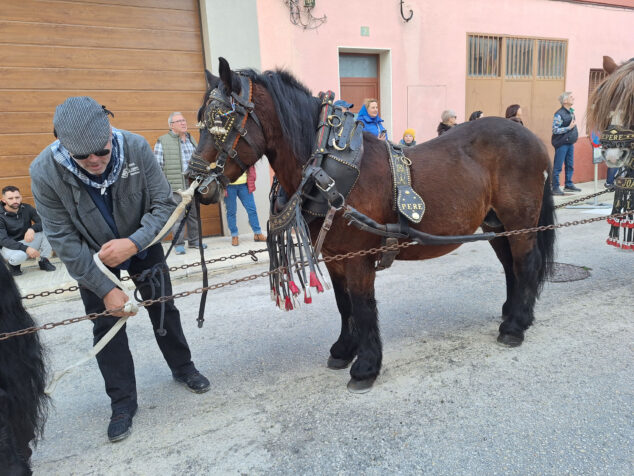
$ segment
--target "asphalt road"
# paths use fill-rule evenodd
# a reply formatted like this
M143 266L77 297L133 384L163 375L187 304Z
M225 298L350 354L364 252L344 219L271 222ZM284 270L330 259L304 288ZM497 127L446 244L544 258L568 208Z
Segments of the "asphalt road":
M300 311L282 312L272 307L266 278L210 292L204 328L196 328L197 296L177 300L196 365L212 381L212 391L197 396L176 385L156 346L144 312L129 321L128 332L135 359L140 410L134 420L133 434L121 443L109 444L106 435L110 407L94 360L60 381L44 437L32 457L35 474L54 475L308 474L414 474L469 475L521 474L634 475L634 402L632 301L634 294L634 255L604 245L608 224L600 222L559 231L557 261L590 268L591 277L580 281L547 284L536 308L536 321L522 346L512 350L495 344L505 289L502 268L487 243L466 244L450 255L426 262L398 263L378 275L377 296L384 347L383 371L371 393L358 395L347 392L348 371L330 371L325 366L329 347L339 334L339 318L331 291L317 297ZM63 369L91 348L91 324L86 322L42 332L53 371ZM81 301L52 302L31 311L40 323L84 314ZM266 270L260 264L212 278L214 283ZM578 210L562 210L559 221L591 217ZM174 291L193 289L199 282L179 280Z

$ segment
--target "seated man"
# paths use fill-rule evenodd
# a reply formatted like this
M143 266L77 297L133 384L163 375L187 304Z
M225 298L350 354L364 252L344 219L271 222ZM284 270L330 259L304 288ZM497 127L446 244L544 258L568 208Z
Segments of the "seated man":
M56 267L49 261L51 254L51 247L42 230L41 220L35 209L30 205L22 203L22 197L18 188L14 186L5 186L2 191L3 210L0 214L0 251L9 264L12 275L22 275L21 264L28 258L39 258L39 268L46 271L55 271Z

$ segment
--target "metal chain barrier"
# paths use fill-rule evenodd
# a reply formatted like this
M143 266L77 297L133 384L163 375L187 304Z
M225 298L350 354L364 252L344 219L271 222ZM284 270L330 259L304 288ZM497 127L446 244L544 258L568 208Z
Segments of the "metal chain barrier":
M23 300L34 299L40 297L47 297L54 294L58 295L67 292L73 292L78 290L79 286L74 285L67 288L59 288L54 290L37 293L31 293L21 297ZM258 250L252 250L238 254L231 255L214 259L206 260L205 263L210 264L217 262L223 262L229 260L247 256L251 256L254 262L258 260L255 254L269 251L266 249L262 249ZM609 190L605 190L567 202L561 204L554 207L556 209L562 208L566 206L581 202L588 199L607 193L612 192ZM193 267L198 267L201 265L200 261L193 263L170 267L169 270L170 272ZM133 276L126 276L120 279L123 281L129 280L137 277L140 275L135 275Z
M205 260L205 263L210 264L218 262L222 262L243 257L250 256L253 261L257 262L258 260L256 254L264 252L268 252L268 249L262 249L258 250L249 250L249 251L213 259ZM75 285L66 288L59 288L54 290L37 293L31 293L21 297L24 300L33 299L39 297L47 297L54 294L61 294L65 292L71 292L79 290L79 286ZM185 264L178 266L173 266L169 268L169 272L171 272L192 267L200 267L202 262L198 261L190 264ZM121 282L135 278L140 277L140 274L122 277Z
M554 207L555 209L559 209L573 204L582 202L585 200L596 197L597 196L615 191L613 190L609 190L608 189L592 194L576 199L563 203Z
M200 287L190 291L185 291L169 296L165 296L155 299L142 301L137 305L146 307L152 304L180 298L245 282L268 276L272 274L285 272L285 267L280 267L273 270L238 278L204 287ZM98 313L94 313L53 323L48 323L41 326L27 328L17 331L0 334L0 341L18 336L32 333L42 330L48 330L60 326L67 325L86 320L92 320L104 316L109 316L123 309L119 308ZM541 226L525 229L495 233L495 237L505 237L536 232L585 224L605 220L609 218L620 218L632 214L631 210L626 212L580 220L576 220L560 224ZM326 257L318 260L325 263L364 256L418 245L417 242L410 241L403 243L362 250ZM246 255L252 254L246 251ZM303 266L300 262L297 266Z

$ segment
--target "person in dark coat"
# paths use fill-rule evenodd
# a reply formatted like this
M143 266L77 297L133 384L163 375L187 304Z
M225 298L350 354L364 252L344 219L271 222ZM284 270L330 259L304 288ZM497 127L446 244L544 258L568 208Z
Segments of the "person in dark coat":
M519 104L513 104L508 106L505 113L505 117L510 120L514 121L523 126L522 116L522 112L521 108Z
M441 121L437 128L438 137L439 136L445 133L455 126L457 117L456 113L452 110L444 110L441 115Z

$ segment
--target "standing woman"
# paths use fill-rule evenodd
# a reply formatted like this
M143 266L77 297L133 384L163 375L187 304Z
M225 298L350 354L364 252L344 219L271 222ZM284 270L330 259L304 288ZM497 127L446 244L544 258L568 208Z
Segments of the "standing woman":
M522 112L521 108L519 104L513 104L508 106L506 110L505 116L506 118L518 123L521 125L524 125L522 119Z
M441 115L441 121L438 126L437 129L438 136L442 135L456 125L456 121L457 117L456 113L452 110L444 110Z
M364 104L359 111L357 119L364 123L364 130L369 132L383 140L387 140L387 131L383 125L383 120L379 115L378 99L370 98L364 101Z

